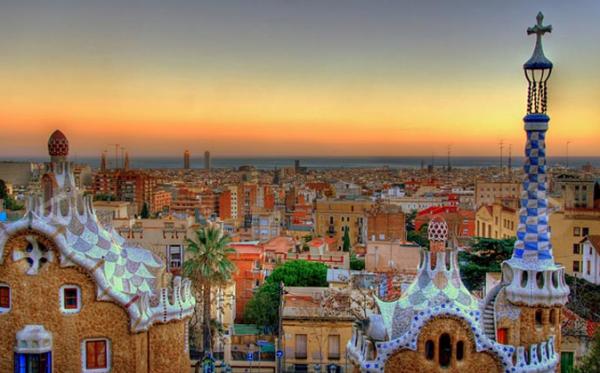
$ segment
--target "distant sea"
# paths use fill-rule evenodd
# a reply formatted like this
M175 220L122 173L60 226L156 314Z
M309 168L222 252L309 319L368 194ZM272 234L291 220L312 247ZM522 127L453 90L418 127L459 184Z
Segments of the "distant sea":
M338 157L216 157L211 159L212 168L237 168L244 165L252 165L258 169L265 170L294 166L294 160L300 160L300 166L312 169L351 168L380 168L387 167L395 169L406 168L420 168L422 164L426 167L433 162L434 167L445 167L448 161L446 157L420 157L414 156L392 157L359 157L342 156ZM183 162L183 157L139 157L130 159L131 168L154 169L165 169L182 168ZM452 167L463 168L498 167L500 163L499 157L464 156L466 157L451 157L450 162ZM570 157L568 161L569 167L579 167L590 162L595 168L600 168L600 157ZM85 163L95 168L99 167L99 157L71 157L71 160L77 163ZM549 166L567 166L567 157L552 157L548 159ZM191 168L203 168L204 162L203 157L191 157ZM25 161L46 162L48 158L4 158L0 161L16 160ZM513 167L520 167L523 163L523 157L513 157L512 163ZM109 158L109 167L114 162L114 158ZM507 157L503 161L507 167Z

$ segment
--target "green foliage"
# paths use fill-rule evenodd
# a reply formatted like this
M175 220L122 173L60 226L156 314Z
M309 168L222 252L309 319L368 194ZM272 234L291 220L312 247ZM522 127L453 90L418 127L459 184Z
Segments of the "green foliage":
M302 243L302 251L306 252L310 250L309 245L308 247L308 242L310 242L313 238L313 236L312 235L308 235L304 237L303 236Z
M407 232L415 231L415 227L414 222L416 218L417 214L417 210L413 210L408 214L406 215L405 220L406 224L405 222L406 233Z
M146 202L144 202L140 215L142 219L148 219L150 216L149 210L148 206Z
M280 300L280 282L287 286L312 287L324 287L328 286L327 279L327 267L324 263L310 262L303 260L293 260L285 263L277 267L256 292L252 298L247 304L244 311L244 322L253 323L266 329L276 330L278 324Z
M244 309L244 321L252 323L262 328L274 330L278 324L279 315L280 293L279 285L268 281L266 281L263 285L259 287Z
M423 247L429 247L428 232L428 224L423 224L420 229L421 230L415 231L417 230L408 231L407 234L407 240L410 242L414 242L420 246Z
M4 207L8 210L20 210L24 208L23 204L18 203L14 198L14 197L9 194L8 193L8 189L5 182L1 179L0 180L0 200L4 200Z
M586 319L596 322L600 322L600 285L593 284L583 279L580 279L566 275L566 281L570 289L569 301L566 306L575 313Z
M600 328L597 328L596 332L591 343L591 347L583 358L577 366L575 370L576 373L600 373Z
M110 194L105 194L99 193L94 195L94 200L99 201L115 201L116 199L116 197L114 195Z
M515 240L514 238L505 239L497 240L499 239L478 238L474 243L470 252L463 252L459 253L459 261L461 265L461 277L466 287L470 290L482 289L485 284L485 276L486 272L499 272L501 268L501 263L511 257Z
M8 189L4 180L0 179L0 199L6 199L8 195Z
M350 258L350 269L353 270L364 270L365 268L365 260L363 259L357 258L356 255L352 254Z
M344 229L343 244L343 251L345 252L349 252L351 247L351 243L349 233L349 229L347 228Z
M211 287L215 285L222 285L226 283L230 280L235 270L235 265L230 261L229 256L235 253L235 250L229 246L230 240L218 227L209 226L202 228L197 231L195 240L189 239L186 240L187 246L188 258L185 260L183 268L185 276L189 277L197 291L202 291L203 303L203 321L204 329L203 336L205 353L212 352L211 323L210 315L211 305Z
M314 287L327 287L328 285L326 278L327 276L327 266L323 263L304 261L306 260L293 260L285 263L274 270L265 282L269 282L277 284L283 282L285 286Z
M218 227L210 226L201 228L197 231L195 240L190 239L186 239L187 247L186 251L190 254L184 264L184 274L196 283L222 284L229 280L235 270L235 265L229 260L229 255L235 254L235 250L229 246L230 240L229 236L225 235Z

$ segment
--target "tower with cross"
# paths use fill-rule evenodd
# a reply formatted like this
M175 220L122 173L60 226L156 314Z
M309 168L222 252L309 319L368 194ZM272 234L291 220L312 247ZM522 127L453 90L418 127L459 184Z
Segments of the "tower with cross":
M503 279L507 301L520 309L521 315L526 315L513 332L519 334L520 345L530 345L546 340L551 334L556 336L555 348L560 348L560 326L558 321L561 307L567 302L569 289L566 284L564 267L555 263L552 250L549 222L548 182L545 139L550 118L547 114L547 82L553 67L552 62L545 57L542 46L542 36L552 30L551 25L543 25L543 16L541 12L537 15L537 24L527 29L527 34L536 34L536 45L532 56L523 66L528 85L527 113L524 118L524 127L527 137L525 152L524 177L520 201L519 220L517 239L511 259L503 263Z

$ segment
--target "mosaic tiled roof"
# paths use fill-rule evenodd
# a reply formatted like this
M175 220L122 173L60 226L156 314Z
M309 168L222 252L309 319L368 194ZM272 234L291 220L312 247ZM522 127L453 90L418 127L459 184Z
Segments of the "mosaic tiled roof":
M456 251L438 253L436 260L437 265L432 268L431 263L431 254L423 249L421 262L415 279L398 300L391 302L385 302L378 298L376 300L383 318L389 336L394 339L406 332L413 314L446 303L450 303L463 310L465 314L479 310L479 301L471 295L462 282L460 276L457 259Z

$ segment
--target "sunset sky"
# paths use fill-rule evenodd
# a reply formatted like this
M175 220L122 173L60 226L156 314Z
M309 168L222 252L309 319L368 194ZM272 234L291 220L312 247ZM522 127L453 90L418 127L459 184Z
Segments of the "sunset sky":
M517 152L524 144L523 120L527 86L520 66L531 56L535 39L524 32L540 9L555 29L545 40L545 53L556 65L549 87L549 155L563 155L569 140L572 156L600 156L600 0L493 1L471 0L305 0L55 1L3 1L0 5L0 158L44 155L48 135L58 127L70 138L72 153L81 156L97 155L115 142L124 145L132 155L180 155L187 147L195 156L209 148L214 156L265 155L443 155L450 143L455 155L496 155L501 138Z

